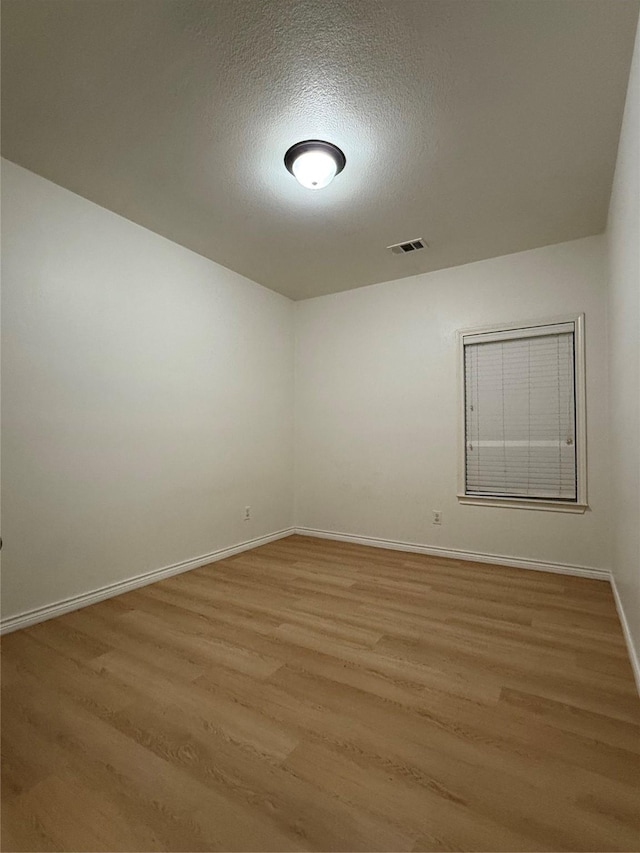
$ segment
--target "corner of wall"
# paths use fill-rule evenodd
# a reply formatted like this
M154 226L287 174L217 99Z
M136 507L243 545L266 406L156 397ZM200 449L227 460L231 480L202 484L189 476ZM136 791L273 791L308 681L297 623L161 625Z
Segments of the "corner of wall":
M612 510L612 529L613 543L612 566L614 595L638 686L640 691L640 538L638 519L640 515L640 451L638 440L640 433L640 248L638 237L640 230L640 26L639 22L630 74L611 196L606 234L608 267L607 342L609 380L608 384L611 446Z

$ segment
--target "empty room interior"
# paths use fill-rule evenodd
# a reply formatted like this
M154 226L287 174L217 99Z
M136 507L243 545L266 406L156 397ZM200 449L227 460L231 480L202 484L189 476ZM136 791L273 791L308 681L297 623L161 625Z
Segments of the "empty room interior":
M638 0L2 0L2 553L2 851L640 851L640 49Z

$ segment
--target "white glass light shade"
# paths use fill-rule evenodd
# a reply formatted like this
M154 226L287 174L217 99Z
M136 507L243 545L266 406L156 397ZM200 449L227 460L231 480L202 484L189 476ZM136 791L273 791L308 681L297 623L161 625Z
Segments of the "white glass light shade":
M343 152L336 146L329 142L321 140L305 140L292 145L285 154L284 161L285 167L298 181L303 186L310 189L320 189L327 186L337 174L343 170L346 163L346 158Z
M293 174L301 185L310 189L320 189L327 186L334 179L337 169L337 163L332 155L322 150L309 150L299 155L294 161L292 165Z

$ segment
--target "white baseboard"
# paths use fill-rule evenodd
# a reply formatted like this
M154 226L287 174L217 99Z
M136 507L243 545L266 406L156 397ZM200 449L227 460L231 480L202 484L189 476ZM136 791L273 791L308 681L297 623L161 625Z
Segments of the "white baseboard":
M296 528L294 532L300 535L346 542L380 548L402 551L452 559L494 564L526 569L549 572L609 581L612 576L609 570L578 566L573 564L551 563L535 560L527 560L509 556L463 551L433 546L390 540L305 528Z
M188 560L144 573L97 589L3 619L0 623L0 634L11 632L89 605L100 601L158 581L171 576L194 569L277 540L288 536L295 532L292 527L275 533L259 537Z
M637 652L635 648L634 642L618 590L614 576L612 574L611 583L614 598L623 633L625 639L638 693L640 694L640 660Z

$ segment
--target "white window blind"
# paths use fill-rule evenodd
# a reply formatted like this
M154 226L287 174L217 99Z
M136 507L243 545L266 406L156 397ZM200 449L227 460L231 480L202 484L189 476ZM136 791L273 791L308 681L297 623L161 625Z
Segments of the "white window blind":
M477 334L464 339L465 447L465 492L469 495L577 501L574 331L565 325L550 333L552 327L522 330L522 336L495 335L484 341Z

